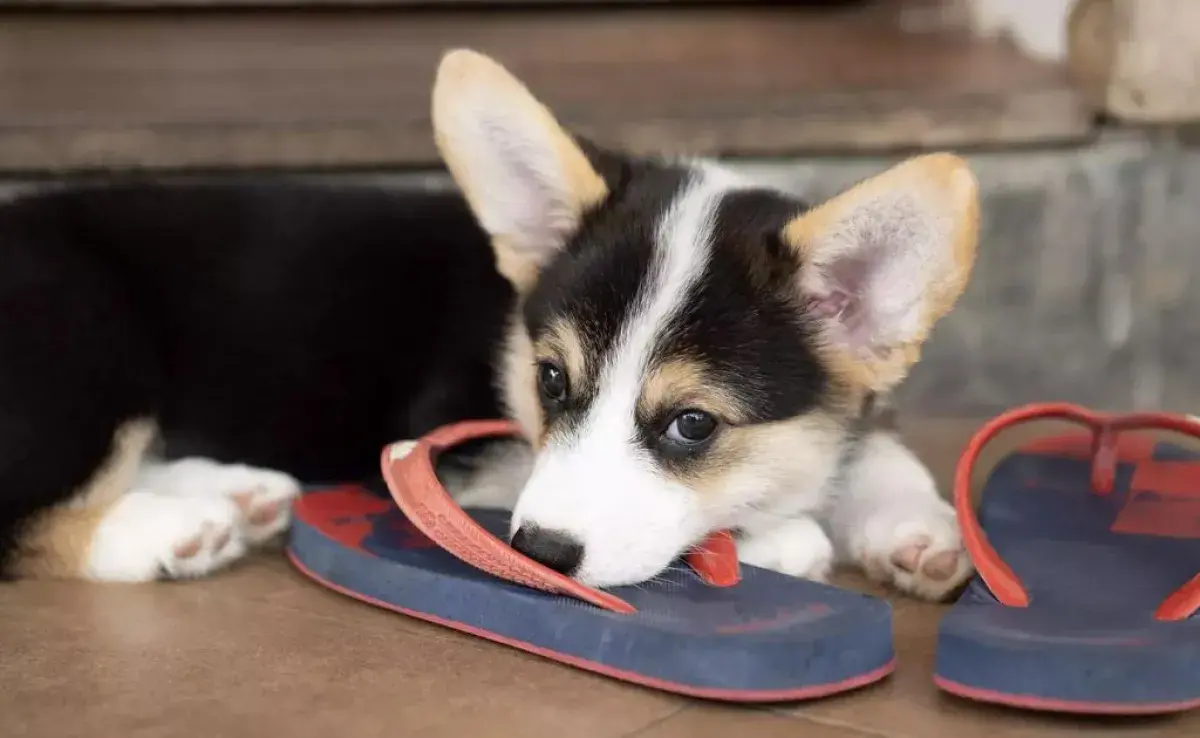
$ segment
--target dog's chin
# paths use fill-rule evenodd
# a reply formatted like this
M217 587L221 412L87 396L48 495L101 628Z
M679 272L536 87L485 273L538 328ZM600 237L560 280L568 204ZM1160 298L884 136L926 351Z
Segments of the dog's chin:
M672 567L675 556L664 561L646 562L637 562L631 567L627 561L620 566L610 567L586 564L572 577L580 583L593 588L606 588L644 584L656 579L665 573Z
M644 584L655 580L671 570L682 566L681 557L697 543L690 538L677 538L656 533L645 536L646 545L615 547L610 550L599 548L590 549L573 577L582 584L596 588L604 588Z

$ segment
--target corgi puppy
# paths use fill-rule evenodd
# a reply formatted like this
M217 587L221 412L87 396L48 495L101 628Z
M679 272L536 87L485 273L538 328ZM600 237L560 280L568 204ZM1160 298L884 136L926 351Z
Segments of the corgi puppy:
M464 505L511 507L514 548L593 587L651 580L715 529L735 530L742 561L820 580L841 560L918 597L941 599L972 573L951 508L938 494L929 471L896 437L888 396L918 359L921 346L967 285L977 241L978 186L964 161L944 153L914 158L814 208L711 162L630 158L574 137L504 67L480 54L459 49L442 58L432 96L436 142L460 193L401 193L289 184L115 184L26 195L0 208L0 552L9 575L128 581L199 576L218 570L285 529L298 482L369 477L383 445L460 419L508 416L520 424L525 442L494 444L446 469L444 480Z

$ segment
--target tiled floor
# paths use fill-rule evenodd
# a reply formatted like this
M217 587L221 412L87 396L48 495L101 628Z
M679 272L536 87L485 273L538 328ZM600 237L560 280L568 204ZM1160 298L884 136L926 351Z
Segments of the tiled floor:
M933 643L940 607L895 599L899 671L883 684L846 696L798 706L768 709L739 709L700 703L624 685L353 602L319 588L299 576L277 555L265 555L211 581L131 587L25 583L0 586L0 735L4 738L157 738L164 736L216 738L265 738L271 732L292 738L327 737L450 738L526 737L752 738L958 737L985 730L991 738L1074 736L1081 729L1124 738L1200 735L1200 712L1182 718L1128 721L1080 721L977 706L940 695L930 682ZM916 424L908 436L945 481L970 424L925 422Z

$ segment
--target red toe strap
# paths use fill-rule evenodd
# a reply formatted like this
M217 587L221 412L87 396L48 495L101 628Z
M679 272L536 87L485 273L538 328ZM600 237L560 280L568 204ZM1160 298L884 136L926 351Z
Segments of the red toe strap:
M632 613L635 608L617 596L585 586L522 555L473 520L456 504L437 479L434 464L437 455L448 448L472 439L518 435L517 426L507 421L469 421L443 427L416 441L404 441L391 444L383 450L381 464L384 479L396 503L416 528L439 546L466 564L504 580L552 593L573 597L613 612ZM688 562L706 582L715 586L730 586L739 580L737 558L733 540L726 532L713 536L688 557Z
M985 424L970 440L957 465L954 481L954 503L966 546L981 578L999 602L1012 607L1026 607L1029 603L1029 595L1024 585L989 542L976 517L971 498L971 478L974 465L985 446L1001 432L1016 425L1034 420L1061 419L1077 423L1090 430L1090 441L1085 447L1072 438L1056 438L1034 446L1041 451L1087 456L1092 462L1091 482L1094 494L1107 495L1113 491L1118 463L1151 459L1154 443L1145 443L1137 437L1121 434L1126 431L1169 430L1200 438L1200 422L1189 417L1160 413L1142 413L1119 415L1094 412L1068 403L1031 404L1006 412ZM1167 598L1155 612L1158 620L1182 620L1200 611L1200 573L1194 578Z

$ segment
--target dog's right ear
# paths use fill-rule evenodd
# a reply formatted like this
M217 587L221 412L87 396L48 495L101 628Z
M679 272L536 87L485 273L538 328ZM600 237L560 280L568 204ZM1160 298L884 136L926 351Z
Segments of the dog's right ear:
M440 64L433 89L432 116L437 146L449 171L466 198L480 225L491 237L499 271L522 293L531 287L539 270L562 248L578 226L583 213L608 197L608 187L577 143L518 80L492 59L466 49L447 52Z

